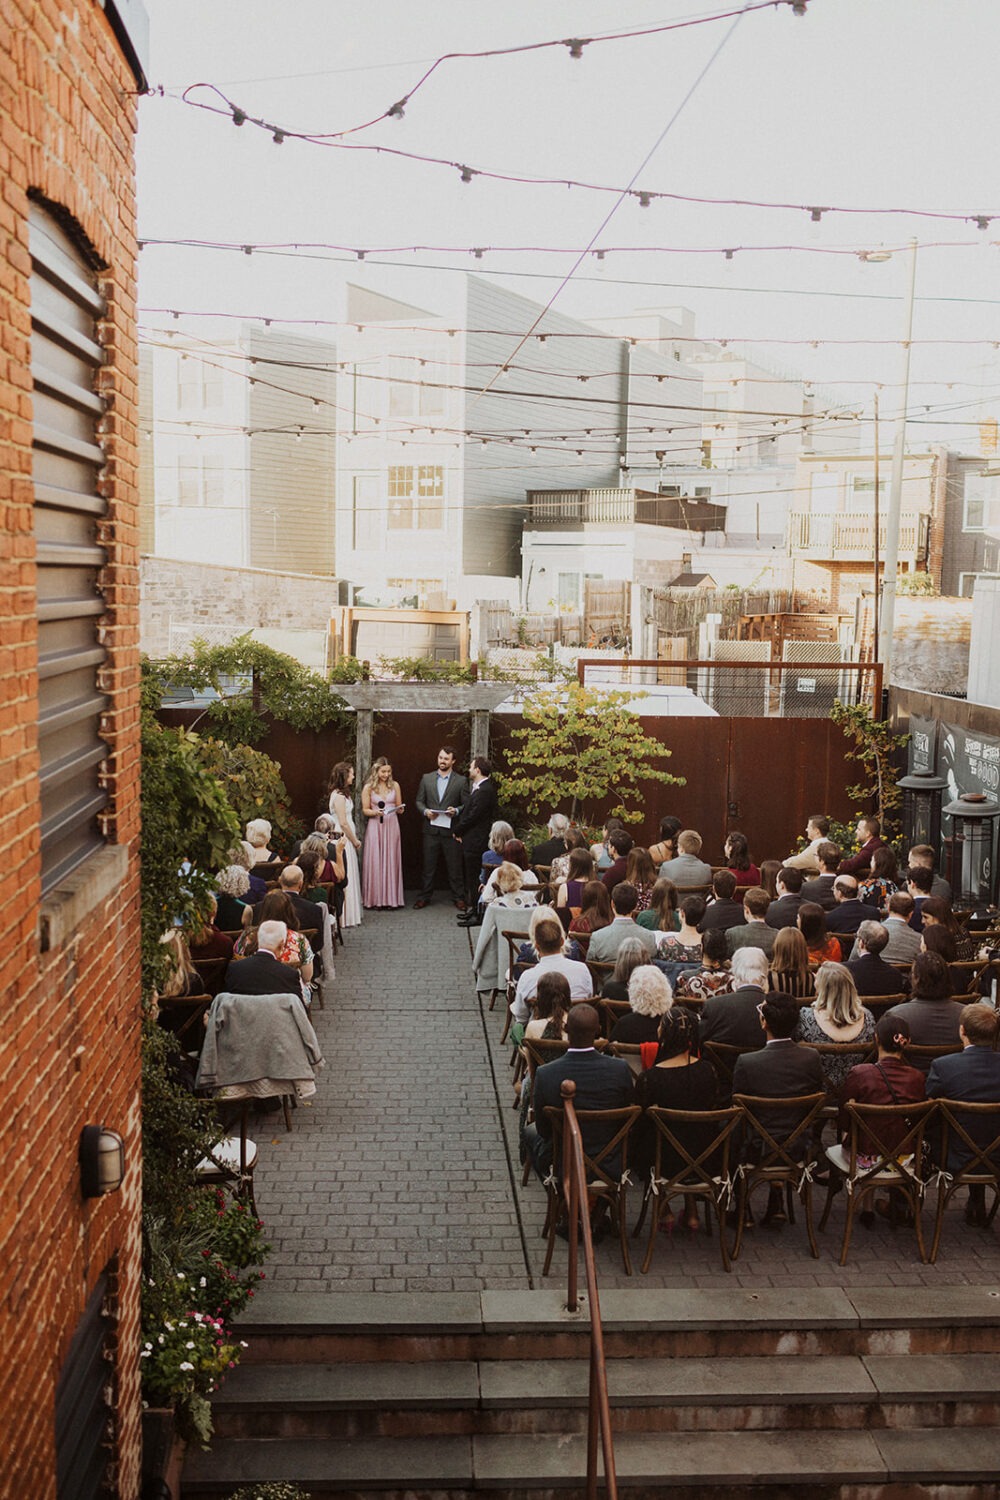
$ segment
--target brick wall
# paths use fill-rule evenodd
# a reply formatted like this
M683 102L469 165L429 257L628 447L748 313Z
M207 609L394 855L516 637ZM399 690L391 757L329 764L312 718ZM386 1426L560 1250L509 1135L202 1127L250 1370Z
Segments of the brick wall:
M146 555L141 560L141 636L143 652L155 657L170 653L170 622L180 628L229 630L233 637L253 628L328 631L331 609L337 602L336 582L331 578L182 561Z
M4 1185L0 1216L0 1390L4 1429L0 1496L48 1500L56 1494L53 1423L56 1381L81 1313L104 1267L117 1261L117 1493L126 1500L138 1495L140 1405L138 1388L139 1192L138 764L135 265L134 164L135 80L97 0L10 0L0 14L0 223L1 235L0 369L0 865L7 877L7 896L0 910L0 984L4 1021L0 1044L0 1083L5 1104L0 1140ZM107 401L105 493L109 506L99 534L109 556L100 581L108 608L101 628L108 656L100 681L112 702L101 729L112 751L107 767L109 844L43 905L40 894L35 587L31 470L29 194L43 197L90 253L108 309L99 333L108 356L97 385ZM87 1123L112 1127L125 1137L128 1167L123 1191L88 1203L81 1199L77 1151L80 1129Z

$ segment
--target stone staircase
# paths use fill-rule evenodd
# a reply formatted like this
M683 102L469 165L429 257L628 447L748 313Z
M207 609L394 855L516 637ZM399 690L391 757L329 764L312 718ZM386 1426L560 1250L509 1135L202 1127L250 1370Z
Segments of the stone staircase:
M912 1286L898 1289L610 1290L601 1295L620 1488L634 1500L769 1496L811 1500L1000 1500L1000 1288ZM568 1316L555 1292L487 1292L467 1294L269 1295L240 1327L251 1348L214 1402L216 1433L211 1451L188 1454L182 1496L222 1496L250 1481L295 1480L315 1499L460 1500L489 1491L512 1500L581 1493L585 1465L588 1329L585 1318Z

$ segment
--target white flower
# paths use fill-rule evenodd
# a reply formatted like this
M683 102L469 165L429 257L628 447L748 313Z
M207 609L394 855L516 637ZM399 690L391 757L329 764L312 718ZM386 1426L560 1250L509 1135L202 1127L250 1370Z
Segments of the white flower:
M188 1341L185 1346L187 1349L191 1350L195 1349L196 1345L193 1341Z
M184 1361L179 1364L179 1369L182 1371L193 1371L194 1367L192 1363L188 1361Z
M240 1347L244 1349L250 1348L248 1342L241 1340L240 1343Z
M165 1336L161 1333L158 1337L158 1343L162 1346L165 1342Z
M200 1280L199 1284L201 1288L205 1288L207 1285L207 1280L204 1276Z
M142 1359L147 1358L150 1352L149 1348L145 1348L139 1353L139 1358Z
M170 1322L165 1320L165 1328L170 1332L174 1332L174 1324Z
M184 1273L177 1273L177 1279L183 1281L187 1278Z

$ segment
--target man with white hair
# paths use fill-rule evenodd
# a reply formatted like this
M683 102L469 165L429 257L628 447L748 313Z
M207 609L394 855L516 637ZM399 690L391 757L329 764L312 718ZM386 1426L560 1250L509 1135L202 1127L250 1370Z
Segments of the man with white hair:
M566 854L565 837L570 827L570 820L565 814L553 813L546 824L550 837L532 848L530 858L532 865L551 866L553 859Z
M311 945L318 949L322 947L324 936L323 912L317 903L307 900L302 894L304 876L301 867L293 863L284 867L279 877L279 889L289 896L296 914L296 926L299 931L311 931L316 933L316 942ZM253 910L253 922L259 922L259 903Z
M764 1001L767 989L768 957L760 948L747 947L738 949L733 955L731 970L738 987L731 993L714 995L705 1002L699 1018L699 1036L702 1041L712 1041L748 1048L762 1047L766 1039L761 1028L759 1007Z
M290 993L302 998L302 991L299 973L295 968L280 961L279 955L284 949L288 933L286 923L277 921L264 921L257 930L258 952L245 958L233 958L227 968L224 988L227 993L250 995L264 995Z

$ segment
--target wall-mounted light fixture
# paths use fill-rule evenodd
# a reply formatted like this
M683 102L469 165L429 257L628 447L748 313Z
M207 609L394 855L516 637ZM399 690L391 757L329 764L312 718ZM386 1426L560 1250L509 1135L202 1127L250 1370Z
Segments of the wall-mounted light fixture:
M85 1126L80 1134L79 1157L82 1195L86 1198L97 1197L117 1190L121 1185L125 1170L124 1144L120 1135L102 1126Z

